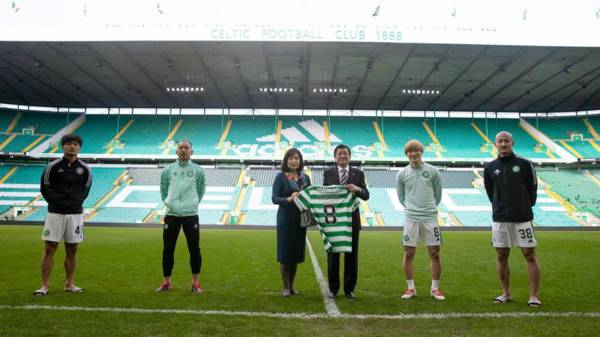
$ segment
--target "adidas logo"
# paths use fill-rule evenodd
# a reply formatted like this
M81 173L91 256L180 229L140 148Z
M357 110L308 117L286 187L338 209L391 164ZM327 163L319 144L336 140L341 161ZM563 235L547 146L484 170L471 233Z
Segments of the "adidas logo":
M323 125L313 119L309 119L298 123L305 131L302 131L295 126L292 126L281 130L281 134L290 144L299 143L310 143L315 142L308 137L310 136L320 142L325 142L325 131ZM255 138L257 142L267 142L271 143L276 141L276 133ZM329 132L329 141L332 143L339 143L344 142L333 133Z

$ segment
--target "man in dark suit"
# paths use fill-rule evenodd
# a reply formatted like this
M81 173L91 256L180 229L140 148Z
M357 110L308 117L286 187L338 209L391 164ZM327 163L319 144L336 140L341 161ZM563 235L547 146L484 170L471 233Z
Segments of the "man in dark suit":
M334 148L334 155L336 166L329 168L324 171L324 176L323 185L344 185L359 198L365 201L369 199L369 192L366 186L364 174L361 170L350 166L351 150L347 145L341 144ZM358 278L358 253L359 233L361 226L360 212L358 208L352 213L352 253L345 253L344 262L344 290L345 296L349 299L355 298L354 291ZM329 297L332 298L336 296L339 290L340 286L339 265L340 253L328 253L328 263Z

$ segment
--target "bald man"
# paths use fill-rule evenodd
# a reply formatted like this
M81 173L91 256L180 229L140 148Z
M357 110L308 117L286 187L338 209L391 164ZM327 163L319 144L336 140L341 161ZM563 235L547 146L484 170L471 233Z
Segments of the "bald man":
M487 164L484 169L484 181L487 194L493 209L492 238L497 254L497 271L502 288L503 294L493 299L494 303L506 303L512 301L509 279L510 274L508 261L511 247L519 247L527 262L530 292L528 304L531 308L541 306L541 302L538 298L538 292L540 280L540 272L535 252L537 244L532 221L533 217L532 207L535 205L537 196L537 177L533 165L529 160L516 156L513 151L514 142L513 137L508 131L502 131L495 136L495 144L498 154L498 158Z

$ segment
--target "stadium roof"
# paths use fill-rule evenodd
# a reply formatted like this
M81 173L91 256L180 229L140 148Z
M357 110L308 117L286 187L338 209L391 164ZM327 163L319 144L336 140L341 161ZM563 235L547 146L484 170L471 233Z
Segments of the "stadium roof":
M600 109L600 48L408 44L317 42L214 42L0 42L0 103L63 107L208 108L383 110L402 110L542 112Z

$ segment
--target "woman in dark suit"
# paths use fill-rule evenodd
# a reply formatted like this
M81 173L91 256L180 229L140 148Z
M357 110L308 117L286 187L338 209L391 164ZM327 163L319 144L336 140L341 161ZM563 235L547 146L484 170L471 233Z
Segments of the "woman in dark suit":
M295 148L291 148L285 153L281 167L281 172L275 178L272 189L272 203L279 205L277 215L277 259L280 264L280 268L283 284L283 290L282 295L286 297L297 294L294 285L294 281L298 263L304 262L305 252L306 228L301 226L301 219L300 212L294 203L293 198L303 189L311 185L309 177L303 174L303 160L301 152Z

